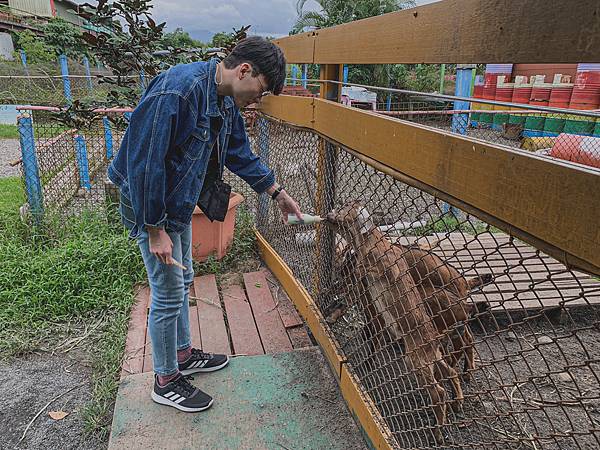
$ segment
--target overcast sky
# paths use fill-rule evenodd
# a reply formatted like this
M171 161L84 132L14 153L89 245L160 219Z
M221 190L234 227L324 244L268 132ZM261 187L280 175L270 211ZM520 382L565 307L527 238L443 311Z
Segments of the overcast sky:
M250 32L267 36L276 36L287 35L292 27L297 15L295 7L297 0L153 0L153 18L159 22L167 21L167 31L172 31L178 27L182 28L195 38L204 41L209 40L215 32L224 31L228 32L245 25L252 25ZM313 0L308 0L307 9L318 9L317 3ZM431 3L438 0L417 0L417 4Z

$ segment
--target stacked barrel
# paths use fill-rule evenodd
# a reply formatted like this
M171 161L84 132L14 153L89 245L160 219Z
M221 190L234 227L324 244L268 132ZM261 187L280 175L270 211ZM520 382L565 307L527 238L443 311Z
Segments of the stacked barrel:
M483 77L477 77L475 82L473 96L477 98L555 108L586 110L600 109L600 64L579 64L576 77L573 84L570 76L556 74L550 83L543 74L532 76L529 80L524 76L516 76L511 83L512 64L489 64ZM579 135L600 136L600 122L590 117L567 114L562 115L523 110L523 114L496 112L507 110L515 111L515 107L511 108L498 105L487 105L473 102L472 109L483 112L471 113L471 125L501 130L505 123L522 125L524 137L555 137L564 132ZM485 110L495 111L487 114Z

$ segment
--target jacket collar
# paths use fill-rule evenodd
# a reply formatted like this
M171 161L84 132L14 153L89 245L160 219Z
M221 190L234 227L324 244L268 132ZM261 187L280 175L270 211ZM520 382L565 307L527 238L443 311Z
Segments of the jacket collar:
M219 61L217 58L212 58L208 63L209 65L208 69L207 98L207 108L206 112L208 116L216 117L221 115L218 104L218 100L217 85L215 81L216 68ZM234 106L234 102L231 96L224 96L224 108L229 109Z

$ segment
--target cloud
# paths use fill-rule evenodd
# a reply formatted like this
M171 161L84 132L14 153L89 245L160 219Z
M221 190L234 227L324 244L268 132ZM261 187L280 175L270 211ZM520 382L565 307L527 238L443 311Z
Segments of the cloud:
M229 0L225 3L218 3L213 0L197 0L193 1L181 0L154 0L153 15L157 21L166 21L168 31L180 27L187 31L193 36L197 32L202 32L206 30L213 32L227 31L247 25L252 25L251 32L266 35L278 35L287 34L292 27L296 16L295 11L295 0Z

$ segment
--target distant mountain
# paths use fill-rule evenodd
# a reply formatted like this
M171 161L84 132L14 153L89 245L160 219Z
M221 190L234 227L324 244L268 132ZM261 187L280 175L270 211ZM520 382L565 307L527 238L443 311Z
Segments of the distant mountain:
M200 30L190 29L186 28L186 29L192 38L206 43L211 41L213 36L217 32L214 32L206 30Z

